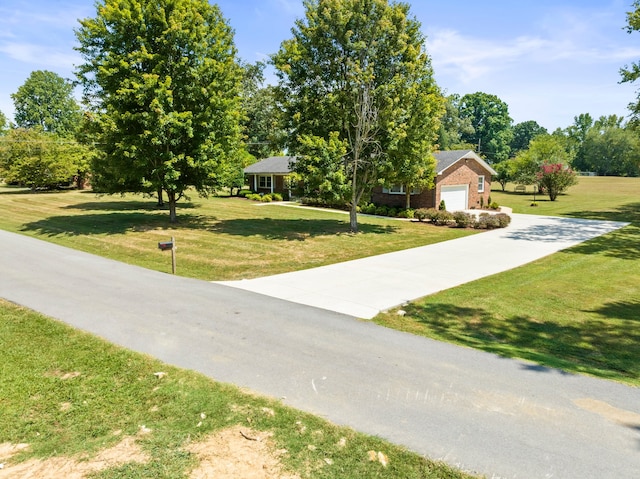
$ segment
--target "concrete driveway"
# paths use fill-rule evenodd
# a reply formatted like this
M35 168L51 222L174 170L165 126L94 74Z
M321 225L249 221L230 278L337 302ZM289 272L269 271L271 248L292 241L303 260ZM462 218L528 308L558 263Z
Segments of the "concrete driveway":
M508 227L432 245L305 270L248 280L220 282L226 285L301 304L309 305L369 320L380 312L418 298L468 282L520 266L592 238L620 228L627 223L598 221L516 214L511 214L512 222Z

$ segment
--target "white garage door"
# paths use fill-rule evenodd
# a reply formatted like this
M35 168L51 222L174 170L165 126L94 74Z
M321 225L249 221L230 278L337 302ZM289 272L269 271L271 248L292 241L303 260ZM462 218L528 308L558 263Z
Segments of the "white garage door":
M468 209L468 185L456 185L452 186L441 186L441 200L444 200L447 211L459 211Z

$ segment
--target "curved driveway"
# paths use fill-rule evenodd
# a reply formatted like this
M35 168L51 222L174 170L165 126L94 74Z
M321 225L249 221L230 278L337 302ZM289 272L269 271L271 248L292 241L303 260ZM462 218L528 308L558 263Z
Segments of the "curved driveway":
M433 458L492 477L531 478L640 477L640 390L612 382L568 374L520 361L504 359L489 354L392 331L342 314L285 301L218 284L167 275L93 256L27 237L0 231L0 297L22 304L131 349L150 354L169 363L199 371L214 378L282 399L286 403L371 434L377 434ZM547 226L530 226L531 238L523 241L524 231L515 227L506 231L527 250L537 241L551 243Z

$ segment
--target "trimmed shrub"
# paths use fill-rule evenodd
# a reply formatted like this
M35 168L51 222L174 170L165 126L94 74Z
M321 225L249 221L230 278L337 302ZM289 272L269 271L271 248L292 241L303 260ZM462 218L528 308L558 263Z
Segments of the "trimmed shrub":
M406 218L413 219L415 215L415 211L412 209L404 209L399 211L397 216L401 218Z
M489 208L491 208L493 210L498 210L499 208L499 204L497 202L493 202L489 204Z
M254 201L261 201L261 195L256 193L251 193L244 196L248 199Z
M374 215L384 216L387 216L388 214L388 209L386 206L382 205L376 207Z
M453 215L452 213L445 210L439 210L432 220L435 224L439 226L443 226L447 225L451 222L453 221Z
M453 220L455 221L456 227L461 228L467 228L475 223L475 218L472 214L461 211L457 211L453 213Z
M386 216L392 217L396 217L398 214L398 209L394 207L388 207Z
M438 209L442 211L442 210L446 210L446 205L444 200L441 200L440 205L439 203L439 207Z
M278 193L273 193L271 196L273 201L283 201L283 197L282 194Z
M415 218L422 222L428 219L428 212L429 210L425 208L420 208L416 210L415 209L414 216Z
M252 194L251 190L242 189L238 191L238 196L243 197L248 197L246 196Z
M495 215L495 216L498 221L499 227L503 228L509 225L511 221L511 217L505 213L499 213Z
M267 203L268 202L272 202L273 200L271 194L266 194L261 197L260 201L263 202Z
M362 207L362 212L366 214L375 215L376 213L376 206L372 203L368 203Z

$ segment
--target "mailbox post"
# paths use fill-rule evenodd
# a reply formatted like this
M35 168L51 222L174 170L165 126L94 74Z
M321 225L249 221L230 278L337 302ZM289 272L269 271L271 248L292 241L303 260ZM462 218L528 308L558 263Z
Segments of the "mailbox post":
M162 251L171 251L172 261L172 273L176 275L176 245L174 237L171 237L171 241L158 242L158 248Z

